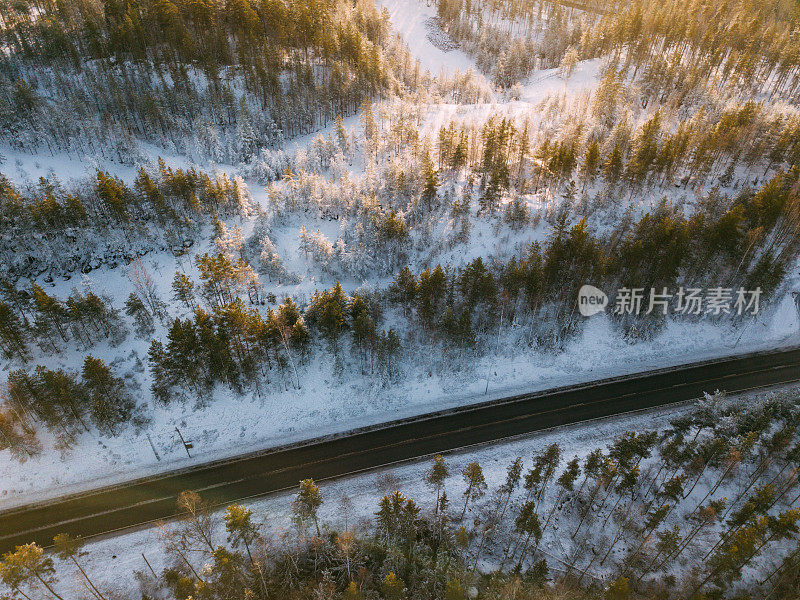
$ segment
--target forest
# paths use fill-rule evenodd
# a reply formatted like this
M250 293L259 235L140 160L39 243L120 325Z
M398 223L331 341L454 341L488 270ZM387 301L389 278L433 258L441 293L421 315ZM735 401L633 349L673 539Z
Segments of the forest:
M767 4L730 0L711 4L703 1L670 0L657 3L647 0L600 2L584 1L566 2L502 0L489 2L484 0L437 0L438 17L444 28L467 52L475 55L477 65L503 87L511 87L536 69L557 67L572 68L578 60L606 54L641 86L643 102L662 101L673 92L678 92L684 101L700 88L711 85L725 87L743 97L765 94L771 99L777 96L796 97L800 63L796 23L800 9L790 0L781 0Z
M651 282L650 290L692 288L726 273L731 286L744 290L760 288L767 296L779 285L790 260L798 255L798 240L788 219L798 214L798 171L777 174L758 191L743 194L720 216L698 213L688 219L666 204L603 240L588 232L585 218L571 227L564 212L558 217L544 246L534 243L507 261L485 262L480 256L459 269L434 267L415 272L403 265L386 288L347 294L340 284L315 292L303 309L288 296L279 306L262 311L256 307L264 300L258 274L243 257L248 253L241 232L219 223L214 252L196 256L199 282L178 271L172 280L173 299L188 317L171 317L143 262L133 262L129 273L136 288L120 307L91 291L77 289L66 299L55 298L37 284L21 289L4 279L0 292L0 346L8 359L26 360L36 353L55 354L69 347L88 349L103 339L119 346L130 330L121 314L131 319L135 337L150 338L159 320L166 325L166 339L153 339L148 352L153 398L164 405L185 397L202 404L213 398L215 384L260 396L271 388L301 388L300 374L311 352L329 352L337 370L375 377L389 385L397 376L399 354L410 343L446 360L492 351L492 336L506 324L538 347L553 347L579 329L582 318L574 307L578 288L589 279L612 287ZM39 366L33 378L22 369L9 375L7 405L3 420L4 445L23 458L36 444L30 438L40 422L66 442L87 425L75 405L76 375ZM187 174L162 172L167 181L156 184L142 171L135 187L146 191L141 197L98 172L98 194L118 199L117 218L126 218L130 196L132 212L139 202L152 197L168 225L172 223L168 216L203 210L190 184L178 185ZM405 244L408 226L392 212L378 226L371 252L386 254L386 247ZM614 318L626 337L652 336L664 322L666 311L652 311L645 320L622 313ZM193 174L188 174L209 195L204 204L226 207L224 190ZM172 209L161 189L184 187L194 200ZM113 420L138 422L136 413L122 394ZM306 233L307 253L325 255L322 239ZM404 336L386 323L386 311L398 314ZM705 312L688 312L685 320L708 318ZM240 208L235 191L227 204L233 211ZM273 256L263 250L260 257L274 268ZM96 215L109 204L92 207ZM63 211L50 207L55 219ZM717 311L716 319L732 318ZM98 428L111 426L100 418ZM51 196L51 207L62 206ZM493 211L484 201L483 211Z
M114 157L78 182L51 174L23 182L0 176L0 344L9 372L2 411L2 446L21 459L41 453L36 431L42 428L65 450L92 429L112 435L128 422L138 431L148 427L147 405L129 400L146 389L152 406L210 406L221 388L255 398L303 387L319 360L328 364L337 379L365 378L390 388L414 374L446 375L493 354L501 338L524 351L558 352L581 335L586 323L574 304L578 289L588 281L609 291L641 288L646 315L609 314L614 333L628 343L655 339L673 321L748 325L742 310L654 310L666 295L678 302L690 290L716 289L734 299L757 289L764 307L785 292L800 250L800 129L790 4L769 13L734 2L702 39L674 15L706 16L707 7L671 2L649 11L641 2L605 10L548 3L438 2L438 20L467 53L475 51L456 30L512 24L506 35L537 45L535 70L556 64L555 76L568 81L577 64L604 57L592 94L550 94L524 108L487 103L496 92L476 71L421 75L386 13L368 2L289 5L276 1L163 2L9 3L3 14L4 131L13 147L40 152L42 142L77 152L76 143L111 147L87 130L39 130L93 121L73 107L81 93L111 104L90 110L104 118L103 135L155 143L192 137L174 118L219 128L236 138L227 157L240 165L234 171L170 165L161 157L140 161L126 178L113 174ZM269 130L282 139L331 123L305 146L289 151L252 122L269 117ZM106 389L122 390L116 407L106 407L87 377L87 362L105 370ZM324 107L319 89L345 73L358 92ZM130 286L129 294L97 289L87 277L121 268ZM743 47L742 18L762 24L763 32L734 56L720 49ZM484 233L500 241L490 253L472 249ZM489 53L496 64L514 62L500 46ZM178 270L164 274L158 256L174 257ZM572 44L566 54L552 49L551 37ZM672 68L657 70L654 60L671 55ZM465 110L436 114L455 99ZM257 150L269 153L271 163L251 161ZM59 293L48 290L60 279L73 281ZM146 91L150 85L167 86L169 95ZM289 124L299 114L308 115L304 125ZM114 354L132 346L128 359Z
M140 143L145 141L184 153L219 161L248 162L261 150L280 146L283 139L310 132L339 116L352 114L363 101L385 95L416 75L402 70L405 51L392 37L386 20L371 2L316 1L290 4L281 0L212 2L205 0L109 0L101 2L83 1L3 2L1 25L5 51L0 54L0 139L28 152L69 150L131 164L141 157Z
M344 428L468 401L453 395L580 379L594 368L660 366L726 352L796 344L800 307L800 9L797 2L520 0L0 0L0 480L0 503L56 487L183 459L172 432L180 427L209 453L266 447L326 427ZM712 390L700 409L662 431L633 431L580 458L557 444L509 465L506 484L489 490L478 463L457 474L438 456L430 469L430 498L388 489L372 500L376 518L353 528L316 517L325 492L306 480L293 504L294 528L279 535L238 504L222 515L198 496L182 496L182 524L163 526L167 570L139 573L143 599L245 597L356 598L790 598L797 590L796 392L749 405L730 404ZM62 599L58 578L64 564L81 565L81 539L57 539L55 554L30 545L2 558L0 576L14 597ZM608 293L610 307L602 316L581 316L576 299L586 283ZM641 311L612 310L638 289ZM85 572L87 597L110 600ZM706 304L687 304L700 291Z

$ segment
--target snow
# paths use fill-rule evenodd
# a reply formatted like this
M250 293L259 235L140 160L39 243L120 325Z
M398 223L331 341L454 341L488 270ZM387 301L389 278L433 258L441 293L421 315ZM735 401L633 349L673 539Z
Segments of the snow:
M99 159L92 157L78 156L64 152L54 152L50 154L32 154L0 145L0 171L13 182L19 185L38 183L40 177L56 177L63 183L76 182L88 177L93 179L98 169L111 173L127 182L132 182L136 175L140 165L128 165L106 159ZM162 157L167 166L174 168L185 168L193 166L193 162L181 155L165 151L150 144L139 143L144 152L142 166L153 165L156 158ZM231 172L235 169L230 166L218 168L222 172Z
M491 506L493 494L505 480L507 467L519 456L523 459L525 471L531 467L532 457L554 443L559 444L562 452L559 474L568 460L578 457L582 462L589 453L597 448L605 449L616 437L627 432L661 431L667 428L672 420L694 410L691 403L666 408L647 410L628 415L592 421L591 427L581 424L556 428L507 441L460 450L444 455L450 474L443 487L451 501L451 511L457 516L465 486L460 472L469 462L476 461L481 465L488 487L487 494L469 509L464 524L469 530ZM414 500L427 516L433 512L435 496L425 482L425 473L431 464L428 457L353 476L318 482L324 502L319 512L322 529L370 531L379 498L396 490ZM150 573L142 554L158 574L167 566L158 527L149 526L110 537L104 536L92 539L85 547L84 567L99 587L120 597L138 596L138 585L133 571ZM295 490L241 502L253 512L253 520L267 539L277 539L286 532L291 540L295 530L292 520L291 503ZM571 551L572 540L558 532L574 530L576 522L568 521L558 511L540 546L552 574L558 574L561 560ZM684 517L707 492L718 474L709 473L690 496L661 528L666 529L677 523L682 529L690 526ZM84 584L72 563L58 564L59 589L76 594L82 591ZM506 538L501 530L500 537L487 547L479 567L485 570L498 568L497 549L504 545ZM691 549L674 562L673 568L688 573L692 564ZM213 538L215 544L223 544L227 533L217 512ZM752 403L771 394L729 397L725 402ZM719 531L713 527L699 537L714 542ZM549 511L554 484L540 510L541 515ZM596 564L592 572L596 577L607 574ZM521 499L518 492L509 511L516 510ZM774 560L769 550L758 562ZM617 526L615 521L609 521L609 530L613 531ZM724 485L716 495L725 495L728 491ZM598 527L594 533L602 537L603 533ZM173 525L168 523L162 526L168 531Z
M574 70L568 78L563 77L558 74L558 69L540 70L533 75L521 87L520 100L525 103L534 104L541 102L548 96L561 94L572 97L588 92L594 91L597 87L602 59L593 59L579 62Z
M301 369L302 389L283 391L273 388L263 398L250 394L240 398L226 389L217 388L214 401L200 410L191 402L160 407L149 401L149 379L145 377L141 382L140 400L145 401L152 424L140 433L129 428L116 438L84 433L75 448L63 455L49 450L21 465L4 455L0 464L0 509L22 504L34 498L40 500L217 459L389 421L521 393L740 353L800 344L800 319L790 296L737 333L733 328L707 323L693 324L671 322L662 334L650 341L627 345L612 329L608 317L601 314L589 320L583 332L560 353L538 352L519 353L510 343L501 342L497 356L486 358L461 370L427 378L422 367L405 364L410 376L388 389L376 380L335 375L329 354L318 353L313 361ZM146 361L147 341L127 342L122 347L98 346L91 352L114 365L121 372L136 371L136 360ZM83 277L94 284L96 289L124 298L133 288L121 270L100 269ZM164 256L149 263L159 265L157 283L165 297L177 260ZM174 427L196 446L191 458L187 457ZM42 363L51 368L65 365L60 356ZM72 282L57 282L56 290L63 294ZM154 444L160 460L156 459L149 440ZM489 394L484 394L489 375Z
M446 50L447 45L431 41L447 37L435 22L436 12L436 2L419 2L415 0L377 0L377 5L386 9L389 13L393 29L403 37L414 57L420 61L421 66L435 76L441 73L451 73L457 70L464 72L471 68L476 69L473 61L462 51L455 49Z
M428 353L409 350L401 367L405 375L398 384L385 389L376 379L335 374L330 354L319 352L301 370L302 390L283 390L273 385L264 396L238 397L224 387L216 389L213 402L200 409L191 401L163 407L152 404L149 374L143 369L150 340L136 340L131 333L124 345L116 348L106 343L92 347L91 353L114 365L118 373L138 379L137 398L152 422L143 432L128 428L117 438L84 433L64 455L55 451L45 432L39 431L47 451L21 465L4 453L0 454L0 509L8 507L224 457L493 398L743 352L800 344L800 320L790 291L800 289L800 281L794 275L770 308L738 330L728 322L670 322L654 340L632 344L622 340L605 315L593 317L578 336L558 353L529 349L518 342L525 332L506 326L495 356L464 365L455 364L433 376L427 376ZM424 105L420 133L433 137L438 128L453 120L478 124L494 114L537 122L544 118L538 106L549 99L580 100L597 88L601 60L580 61L569 79L560 78L556 69L540 71L519 86L519 100L508 100L496 95L491 102L474 105L440 103ZM392 24L424 67L435 75L474 68L474 62L460 50L450 48L434 21L436 4L407 0L378 0L389 13ZM299 253L298 235L301 224L311 231L320 230L333 243L339 235L340 223L313 214L291 215L269 234L289 271L298 275L299 283L281 286L265 281L267 291L307 300L317 288L330 286L336 279ZM131 183L137 167L61 154L35 156L0 148L4 161L0 169L18 184L32 183L53 173L64 182L82 182L100 167ZM456 267L478 256L506 256L547 233L544 224L521 233L496 232L492 221L475 219L469 245L441 251L434 260ZM133 288L123 268L103 267L83 277L76 275L46 287L47 292L66 299L73 286L90 285L98 292L110 295L118 308ZM198 278L191 259L151 251L143 259L164 299L170 298L172 275L179 270ZM74 370L84 354L73 349L69 354L42 357L37 363ZM192 165L188 158L141 144L150 159L162 156L173 168ZM286 146L295 154L310 147L315 137L333 132L332 124L320 132L294 139ZM268 207L266 190L253 181L246 181L255 203ZM195 455L188 459L174 428L195 444ZM256 225L252 220L232 219L226 224L240 226L247 237ZM207 170L237 174L237 165L199 165ZM192 254L211 249L210 231L206 230ZM448 232L448 221L437 222L433 239L441 239ZM364 176L364 165L356 159L349 169L353 177ZM345 118L345 127L360 132L359 116ZM375 277L366 282L372 286L386 286L387 276ZM640 209L658 200L658 194L638 200ZM342 282L348 292L363 284L351 278ZM153 337L163 340L166 330L162 323ZM399 102L386 101L382 108L403 107ZM20 366L2 362L4 372ZM416 265L423 263L425 256L417 256Z
M0 171L16 184L37 183L40 177L56 177L62 181L73 181L86 177L93 177L97 169L111 170L118 176L126 180L132 180L135 176L135 169L129 166L114 164L81 158L62 152L58 152L51 155L35 155L24 152L17 151L7 147L0 147L0 156L4 157L0 167Z

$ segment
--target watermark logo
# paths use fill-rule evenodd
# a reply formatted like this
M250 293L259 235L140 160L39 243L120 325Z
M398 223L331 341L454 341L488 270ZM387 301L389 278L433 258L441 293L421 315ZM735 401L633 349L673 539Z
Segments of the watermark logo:
M688 315L756 315L760 309L761 288L751 290L716 287L705 289L680 287L672 292L665 287L659 290L655 288L630 288L624 287L617 290L612 312L618 315L648 315L652 313ZM583 285L578 292L578 307L581 315L588 317L604 311L609 303L608 296L601 290L591 285Z
M578 300L578 305L579 311L583 316L588 317L604 311L609 302L608 297L603 291L591 285L584 285L579 289Z

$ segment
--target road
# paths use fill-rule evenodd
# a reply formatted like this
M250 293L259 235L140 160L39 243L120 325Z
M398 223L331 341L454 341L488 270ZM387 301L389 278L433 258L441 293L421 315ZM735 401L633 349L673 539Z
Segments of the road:
M86 537L111 533L176 515L176 496L183 490L194 490L217 505L295 487L300 480L309 477L319 480L338 477L395 463L563 425L690 400L717 389L733 393L800 380L800 347L788 350L745 355L527 394L431 414L308 442L217 461L122 484L0 512L0 553L32 540L46 547L56 534L65 532Z

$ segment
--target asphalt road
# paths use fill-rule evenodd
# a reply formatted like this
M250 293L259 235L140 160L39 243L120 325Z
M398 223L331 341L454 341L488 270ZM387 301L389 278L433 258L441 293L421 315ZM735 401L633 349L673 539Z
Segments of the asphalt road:
M309 477L320 480L354 473L398 462L502 439L563 425L690 400L717 389L733 393L800 380L800 347L789 350L746 355L549 390L431 414L291 446L253 453L232 459L212 462L136 481L12 509L0 512L0 552L10 551L17 545L33 541L47 547L57 533L67 532L85 537L106 534L176 515L176 497L183 490L194 490L213 503L223 504L296 486L300 480Z

